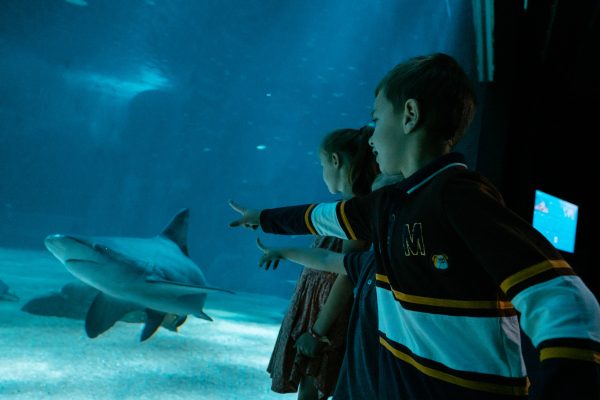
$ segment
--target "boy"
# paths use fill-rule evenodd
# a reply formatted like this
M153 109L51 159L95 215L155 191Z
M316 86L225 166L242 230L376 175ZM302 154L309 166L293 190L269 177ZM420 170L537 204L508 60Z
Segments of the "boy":
M471 121L475 107L474 95L466 75L456 61L448 55L439 53L410 59L392 69L377 86L373 114L376 127L370 142L382 172L388 174L402 173L406 178L403 182L345 202L291 207L258 211L231 205L243 216L230 226L261 226L265 232L288 234L313 233L373 241L377 271L379 399L518 399L527 397L529 383L521 353L518 312L522 329L540 352L540 380L536 391L542 399L600 399L600 308L594 296L552 245L528 223L506 208L499 193L486 179L467 168L461 155L451 152Z

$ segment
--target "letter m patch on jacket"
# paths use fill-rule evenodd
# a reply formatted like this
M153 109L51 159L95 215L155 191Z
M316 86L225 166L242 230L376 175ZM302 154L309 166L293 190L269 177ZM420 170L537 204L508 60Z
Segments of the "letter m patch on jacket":
M422 224L420 223L414 223L410 224L405 224L403 230L403 243L405 256L421 255L424 256L425 254L425 246L423 237Z

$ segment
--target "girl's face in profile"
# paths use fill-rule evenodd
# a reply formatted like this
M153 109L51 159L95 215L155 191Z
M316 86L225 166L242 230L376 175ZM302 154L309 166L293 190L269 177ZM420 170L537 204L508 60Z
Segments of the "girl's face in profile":
M329 154L324 151L320 151L319 156L323 172L323 180L327 186L330 193L334 194L340 192L339 185L340 177L340 173L339 162L336 155L332 154Z

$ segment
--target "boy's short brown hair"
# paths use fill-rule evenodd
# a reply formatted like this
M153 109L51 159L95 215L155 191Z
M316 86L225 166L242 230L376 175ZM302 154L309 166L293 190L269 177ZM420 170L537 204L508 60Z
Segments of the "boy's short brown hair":
M418 101L424 126L430 135L437 135L440 139L454 145L462 138L475 113L475 94L471 83L465 72L455 59L446 54L436 53L426 56L417 56L397 65L387 73L378 85L375 92L376 97L382 92L392 104L395 112L401 112L405 101L409 99L414 99Z

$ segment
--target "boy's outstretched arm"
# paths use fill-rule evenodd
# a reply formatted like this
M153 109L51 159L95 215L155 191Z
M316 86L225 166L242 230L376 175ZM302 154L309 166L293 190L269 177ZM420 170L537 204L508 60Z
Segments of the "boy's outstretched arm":
M241 214L240 218L234 221L229 224L230 227L235 227L242 226L256 230L260 224L260 218L261 210L251 209L246 208L230 200L228 204L237 212Z
M254 229L260 227L265 233L286 234L291 235L306 234L332 236L347 240L358 240L373 241L371 223L374 203L371 194L363 197L332 203L309 204L268 209L250 209L242 206L232 201L228 204L236 211L242 217L230 223L230 227L242 226Z
M291 261L309 268L342 274L347 274L343 264L344 254L331 251L319 248L275 248L266 246L257 238L257 245L263 254L259 260L259 266L263 266L267 269L272 266L275 270L282 259Z

